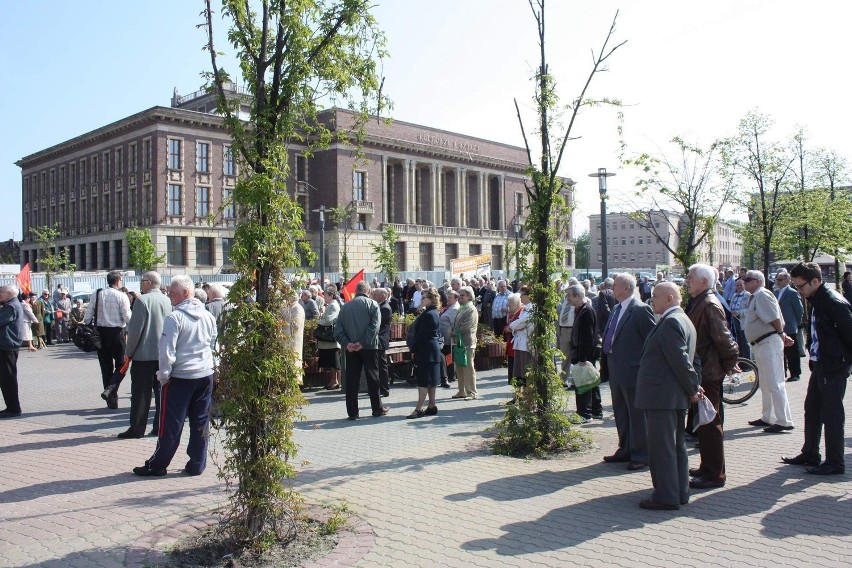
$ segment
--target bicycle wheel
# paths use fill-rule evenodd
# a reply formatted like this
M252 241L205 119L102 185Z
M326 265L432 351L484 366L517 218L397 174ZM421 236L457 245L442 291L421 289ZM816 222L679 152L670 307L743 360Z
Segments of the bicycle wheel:
M755 393L759 385L759 378L757 368L754 362L749 359L740 357L738 360L738 366L740 371L724 378L722 385L722 400L728 404L742 404L751 398Z

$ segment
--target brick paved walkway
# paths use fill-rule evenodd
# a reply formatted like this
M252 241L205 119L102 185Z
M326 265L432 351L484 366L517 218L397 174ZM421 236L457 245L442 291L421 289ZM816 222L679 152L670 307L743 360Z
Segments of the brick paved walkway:
M481 374L479 401L448 401L451 391L442 391L438 417L404 420L413 407L414 389L393 388L389 417L346 422L342 395L323 392L308 394L307 420L299 425L300 458L310 461L297 482L306 499L316 503L343 501L375 530L375 544L357 566L565 566L708 566L848 566L852 553L852 485L849 474L825 479L804 475L803 468L780 465L780 454L796 454L802 442L801 417L806 381L787 385L797 429L788 434L767 435L745 423L759 416L759 395L745 406L727 408L727 487L694 494L689 505L676 512L646 512L636 506L650 491L650 474L626 472L620 464L601 464L601 456L614 448L615 433L610 411L603 422L588 426L600 446L590 453L547 460L519 460L490 455L482 431L499 417L508 394L502 370ZM38 354L22 353L19 365L25 417L0 422L0 566L123 566L128 547L152 531L210 510L223 500L213 467L198 478L175 473L159 479L137 479L129 471L151 454L155 440L117 440L114 435L126 429L129 384L122 385L119 411L102 408L96 358L63 345ZM174 464L178 472L184 463L181 449Z

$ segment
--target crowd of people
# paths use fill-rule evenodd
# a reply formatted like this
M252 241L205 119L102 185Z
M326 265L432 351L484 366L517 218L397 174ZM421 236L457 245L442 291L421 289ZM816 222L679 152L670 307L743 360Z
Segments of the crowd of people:
M776 275L773 294L760 271L719 272L703 263L690 267L684 286L689 298L683 309L681 288L658 274L656 282L640 282L630 273L617 274L599 284L573 279L555 286L562 297L553 344L561 354L561 374L567 389L573 389L571 369L599 366L601 380L609 382L618 446L603 461L624 464L629 472L650 468L655 493L639 505L649 509L675 509L688 501L689 490L722 487L726 481L721 390L724 376L738 372L738 356L753 357L759 372L762 397L762 415L748 423L771 435L795 429L786 393L786 382L801 378L801 356L807 356L812 373L805 404L805 444L798 456L782 458L784 463L810 466L810 474L843 474L843 396L852 361L852 309L842 296L824 285L818 265L806 263ZM134 473L145 476L164 475L177 449L185 419L189 417L190 435L186 472L195 476L204 470L219 323L227 305L227 289L220 285L199 286L184 276L175 276L164 288L156 271L142 275L139 294L125 292L120 272L109 273L106 288L95 292L86 311L69 303L67 291L60 286L52 300L48 291L21 299L13 286L0 287L0 371L6 408L0 418L20 416L16 374L17 350L25 343L30 350L55 341L66 341L76 325L94 325L101 339L97 352L103 387L101 395L110 409L118 407L117 390L129 365L131 380L130 425L119 438L143 438L154 400L154 420L150 434L158 437L156 452ZM506 341L507 379L516 392L526 384L528 369L536 355L531 336L535 310L530 287L517 282L475 277L455 278L437 286L425 280L357 282L354 297L344 302L337 286L326 282L288 293L281 315L293 358L301 369L305 321L315 319L319 368L330 371L326 389L343 389L348 420L360 418L359 395L364 375L372 417L385 416L390 410L381 400L389 394L388 352L392 314L417 314L404 340L414 359L415 408L406 418L417 419L438 414L437 388L458 386L451 399L473 400L479 397L474 357L480 322ZM600 387L578 389L575 408L582 423L604 417ZM694 432L700 451L699 466L689 469L684 438ZM713 410L710 416L693 412L698 401ZM826 460L820 460L821 429L825 428ZM811 305L809 319L804 317L803 295Z

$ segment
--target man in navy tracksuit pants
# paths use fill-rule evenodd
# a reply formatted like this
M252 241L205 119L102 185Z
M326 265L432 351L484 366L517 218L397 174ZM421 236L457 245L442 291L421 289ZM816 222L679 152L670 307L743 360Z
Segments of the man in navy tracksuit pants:
M189 459L183 471L190 475L200 475L206 467L210 407L213 387L213 350L217 335L215 319L194 296L194 284L188 276L176 276L170 281L169 296L174 309L164 322L162 335L159 342L159 367L157 377L161 384L161 407L158 443L153 455L141 466L133 469L134 474L142 476L164 476L178 448L185 419L189 418L190 434L187 452Z

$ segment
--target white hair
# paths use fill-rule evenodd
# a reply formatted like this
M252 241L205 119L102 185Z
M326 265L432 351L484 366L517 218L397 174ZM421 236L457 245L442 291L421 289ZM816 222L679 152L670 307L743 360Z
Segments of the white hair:
M708 289L714 288L717 281L718 275L717 271L713 267L706 264L697 263L689 267L689 272L694 272L697 278L706 280L707 282Z
M15 297L17 297L19 293L18 286L11 284L0 286L0 292L8 293Z
M179 289L186 293L186 296L193 297L195 288L195 286L191 278L186 275L176 275L171 277L170 288L174 288Z
M360 280L356 285L356 293L367 294L369 293L371 288L369 283L365 280Z
M513 293L508 296L506 301L508 306L509 305L518 306L521 304L520 295L517 293Z
M754 279L760 282L761 286L765 286L766 281L765 277L761 271L757 270L749 270L746 276ZM777 274L776 277L777 279Z
M620 281L628 287L631 294L635 291L636 285L637 283L635 278L632 274L626 273L619 273L614 276L613 284L616 280Z
M203 303L207 303L208 297L207 293L201 288L196 288L194 291L194 297Z
M573 284L568 287L566 291L569 296L573 297L585 297L586 290L583 285L577 284Z
M228 289L224 285L216 283L211 285L208 290L208 299L212 300L220 298L223 299L227 297L228 293Z
M153 287L158 288L161 286L161 278L159 273L155 271L149 271L144 273L141 280L147 280Z

